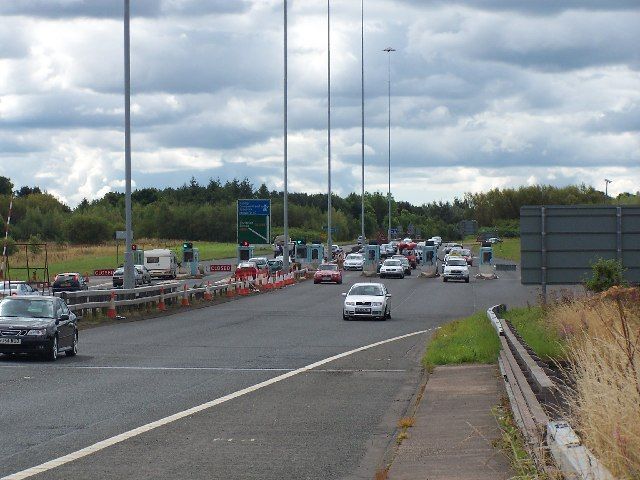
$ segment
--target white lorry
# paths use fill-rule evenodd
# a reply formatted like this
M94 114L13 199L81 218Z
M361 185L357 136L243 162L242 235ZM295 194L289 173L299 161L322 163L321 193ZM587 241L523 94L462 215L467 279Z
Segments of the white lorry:
M175 254L172 250L166 249L153 249L144 251L144 264L150 272L152 278L168 278L175 279L177 271L177 259Z

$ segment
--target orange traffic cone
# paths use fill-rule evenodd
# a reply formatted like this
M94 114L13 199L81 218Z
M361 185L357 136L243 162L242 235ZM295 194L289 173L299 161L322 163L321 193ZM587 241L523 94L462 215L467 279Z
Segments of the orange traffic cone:
M233 277L229 279L229 285L227 288L227 292L226 296L230 298L235 296L235 277L234 279Z
M166 309L164 294L164 290L161 286L160 292L160 296L157 307L158 311L162 312L167 310Z
M187 286L188 285L184 284L183 293L181 304L183 306L189 306L189 300L187 292Z
M204 294L204 300L211 301L213 298L210 288L210 283L208 280L207 285Z
M107 317L112 319L116 317L117 313L116 311L115 300L115 293L112 289L108 310L107 308Z

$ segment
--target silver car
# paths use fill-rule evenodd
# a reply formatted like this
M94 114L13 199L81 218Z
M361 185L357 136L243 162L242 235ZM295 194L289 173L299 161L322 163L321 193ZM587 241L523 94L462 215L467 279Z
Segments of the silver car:
M391 318L391 309L390 300L391 296L388 292L385 285L381 283L356 283L350 289L348 293L343 293L344 298L343 313L343 319L348 320L356 318L377 318L381 320L385 320Z
M7 296L39 296L42 294L40 292L32 287L27 283L23 281L5 281L0 284L0 297Z

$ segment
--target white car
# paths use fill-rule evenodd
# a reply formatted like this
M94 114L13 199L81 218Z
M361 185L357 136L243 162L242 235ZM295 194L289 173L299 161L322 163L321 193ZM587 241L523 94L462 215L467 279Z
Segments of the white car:
M469 283L469 270L466 259L462 257L457 257L449 257L443 268L443 282L447 282L449 280L463 280L467 283Z
M400 261L404 269L404 273L408 275L412 274L411 269L412 271L411 266L408 259L403 255L392 255L391 259Z
M348 254L344 262L344 270L363 270L364 264L364 256L360 254Z
M404 278L405 274L405 268L400 260L394 259L386 259L383 263L380 269L379 275L381 279L382 278L393 277Z
M345 297L343 309L343 319L348 320L354 318L377 318L381 320L385 320L391 318L390 309L391 311L390 299L391 295L388 292L385 285L381 283L356 283L350 289L348 293L342 293Z
M23 281L5 281L0 283L0 298L6 296L40 296L41 294L38 290L33 288L27 283Z

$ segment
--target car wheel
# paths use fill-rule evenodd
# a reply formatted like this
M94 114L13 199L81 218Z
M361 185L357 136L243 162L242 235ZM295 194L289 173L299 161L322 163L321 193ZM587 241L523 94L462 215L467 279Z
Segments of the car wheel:
M319 282L315 280L314 279L314 284L318 284L321 282Z
M343 320L345 320L345 321L349 320L349 318L344 312L343 310Z
M465 283L469 283L470 279L468 277L466 278L465 279Z
M445 277L443 277L443 282L447 282L447 278Z
M404 279L405 278L404 274L399 278Z
M391 319L391 316L390 309L388 309L385 315L385 319Z
M58 340L57 336L58 335L54 336L52 342L51 342L49 351L45 354L45 358L50 361L54 361L57 360L58 356Z
M340 280L336 283L339 285L340 285L344 282L341 280Z
M68 350L65 352L67 356L71 357L77 355L78 349L78 333L76 332L75 331L73 344L71 350Z

